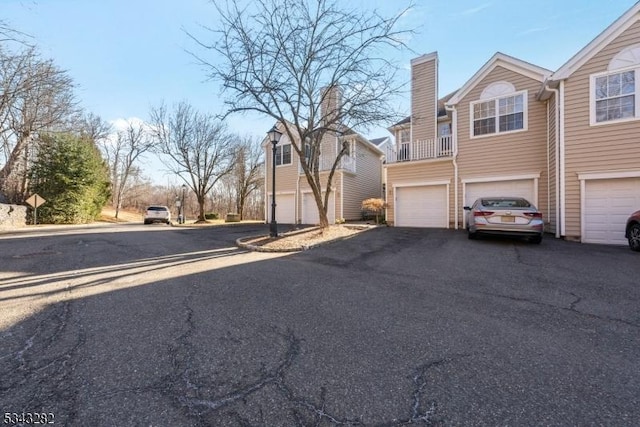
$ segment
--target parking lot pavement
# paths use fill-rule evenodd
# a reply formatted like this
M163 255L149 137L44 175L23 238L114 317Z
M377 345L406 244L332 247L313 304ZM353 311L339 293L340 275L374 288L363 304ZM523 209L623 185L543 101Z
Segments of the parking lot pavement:
M0 309L6 315L0 334L4 344L0 354L0 408L4 411L48 411L63 425L430 425L637 425L640 418L640 334L640 266L638 255L623 247L584 245L547 238L541 245L503 239L467 240L463 231L379 228L343 241L296 254L255 254L233 247L236 237L262 231L263 226L193 229L131 227L125 233L105 230L73 235L0 240Z

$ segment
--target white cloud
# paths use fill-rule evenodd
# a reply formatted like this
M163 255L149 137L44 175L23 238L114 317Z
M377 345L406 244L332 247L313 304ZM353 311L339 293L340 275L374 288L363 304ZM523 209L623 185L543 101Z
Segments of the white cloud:
M490 3L486 3L484 4L474 8L467 9L461 12L462 15L470 15L475 14L491 6L491 4Z
M538 27L536 28L531 28L519 33L518 32L518 36L522 36L529 35L534 33L543 32L548 30L548 27Z
M137 117L131 117L129 118L120 118L110 121L110 123L113 127L115 133L125 130L129 125L133 125L137 126L139 125L147 127L149 125L143 120Z

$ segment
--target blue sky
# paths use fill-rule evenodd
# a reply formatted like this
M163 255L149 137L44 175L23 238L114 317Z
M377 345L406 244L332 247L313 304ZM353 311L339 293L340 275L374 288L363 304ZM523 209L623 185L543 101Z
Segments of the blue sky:
M206 0L0 0L0 18L14 28L31 35L45 57L50 57L61 67L67 70L78 85L78 97L85 108L109 121L131 118L148 119L149 109L163 101L169 103L186 100L202 111L219 114L223 109L217 84L206 79L206 73L186 51L198 48L183 30L199 33L201 26L216 26L216 8ZM408 67L410 58L438 50L440 62L440 96L461 87L497 50L551 70L558 68L634 4L636 0L523 0L449 1L415 0L411 9L401 20L402 27L418 29L407 43L414 52L406 52L401 58L407 83L410 78ZM233 116L228 121L231 130L243 135L251 134L262 137L272 121L256 117ZM383 14L395 13L410 3L401 1L369 0L350 0L349 7L376 8ZM371 138L385 135L385 128L375 128L364 134ZM408 115L409 95L401 106Z

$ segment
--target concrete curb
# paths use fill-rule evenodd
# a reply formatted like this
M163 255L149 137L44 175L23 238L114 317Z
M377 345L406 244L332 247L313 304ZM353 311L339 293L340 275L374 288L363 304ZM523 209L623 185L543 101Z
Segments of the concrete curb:
M236 244L238 247L247 249L253 251L259 252L282 253L299 252L315 248L323 245L340 241L353 237L354 236L348 236L338 237L334 239L309 245L301 245L297 247L284 249L272 248L267 248L260 246L247 243L244 241L260 238L269 237L266 235L259 235L255 236L249 236L236 239ZM313 227L288 233L282 237L294 235L319 229L319 227ZM377 228L379 226L359 226L356 225L352 226L347 226L347 227L360 229L364 232Z

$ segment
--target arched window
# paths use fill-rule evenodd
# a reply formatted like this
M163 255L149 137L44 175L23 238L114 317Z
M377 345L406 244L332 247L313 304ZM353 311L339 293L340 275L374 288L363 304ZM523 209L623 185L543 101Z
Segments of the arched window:
M505 81L499 81L491 84L485 88L481 94L479 101L472 102L470 106L472 127L471 130L471 137L475 137L499 133L518 131L526 129L527 111L526 98L527 100L527 91L517 91L514 85Z
M611 59L606 72L591 75L591 124L597 124L634 119L638 117L638 101L636 81L638 77L637 73L640 68L640 45L635 45L625 48Z

